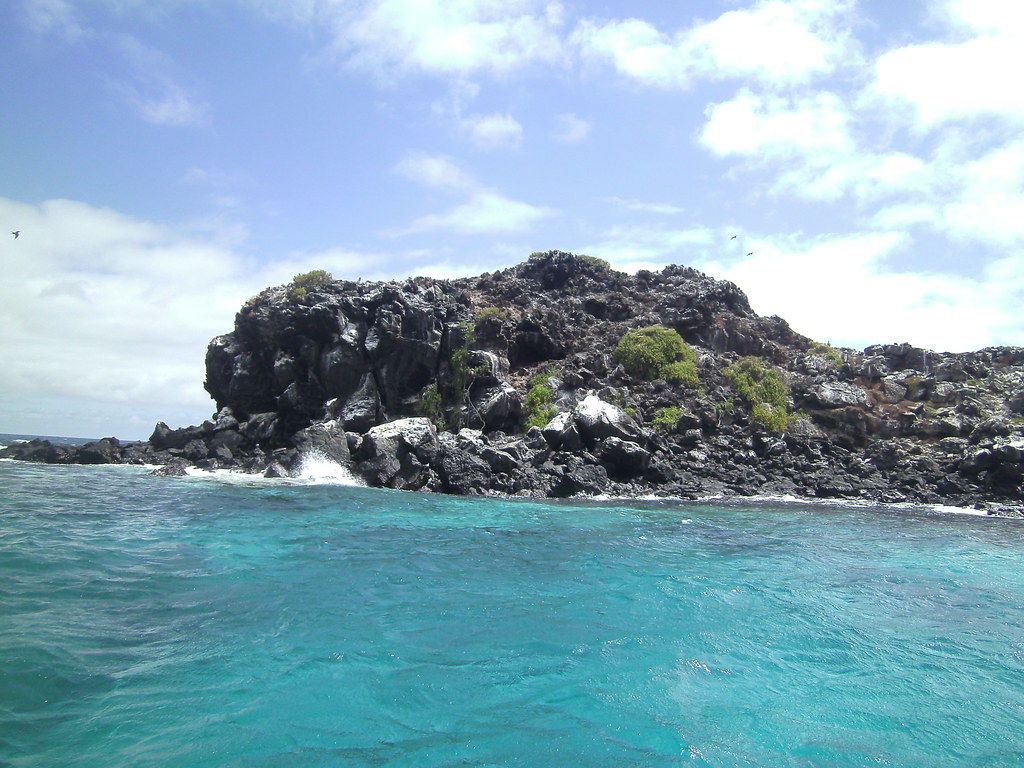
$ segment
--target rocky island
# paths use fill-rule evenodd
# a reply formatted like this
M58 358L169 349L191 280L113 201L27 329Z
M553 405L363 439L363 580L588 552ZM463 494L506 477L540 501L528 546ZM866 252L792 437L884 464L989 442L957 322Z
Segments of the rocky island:
M857 351L821 344L794 332L782 318L757 316L739 287L682 265L627 275L592 257L554 251L536 254L515 267L471 278L439 280L420 277L390 282L334 281L323 271L300 275L289 285L267 289L244 304L231 332L209 342L205 386L216 402L217 413L201 425L172 430L160 423L147 442L123 443L111 437L76 448L35 441L0 450L2 457L57 463L149 463L165 474L181 473L191 466L288 477L311 452L334 459L372 486L456 494L666 496L690 499L726 495L760 495L972 506L999 514L1020 514L1024 473L1024 348L998 347L967 353L940 353L902 344L881 344Z

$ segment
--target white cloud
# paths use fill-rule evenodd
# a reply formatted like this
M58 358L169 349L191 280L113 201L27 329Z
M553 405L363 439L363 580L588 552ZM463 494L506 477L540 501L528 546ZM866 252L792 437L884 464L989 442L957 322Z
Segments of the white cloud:
M813 96L785 97L754 93L744 87L731 101L711 105L707 110L708 120L700 137L703 144L717 155L755 155L760 156L806 154L810 152L849 152L853 147L849 131L849 113L842 101L832 93L822 92Z
M460 126L477 146L486 149L513 148L521 146L523 131L522 125L507 113L493 113L491 114L472 114L460 121Z
M877 62L874 92L893 101L903 102L913 107L922 129L952 120L976 117L983 114L1000 115L1018 120L1024 119L1024 92L1020 89L1016 73L1006 66L1019 55L1021 41L994 35L955 45L931 43L898 49L882 56Z
M74 8L65 0L22 0L21 4L28 27L37 34L55 34L69 41L75 40L90 34L81 22Z
M608 201L626 210L637 212L654 214L659 215L676 215L686 211L682 207L666 203L657 203L631 199L613 198L608 198Z
M944 9L952 24L974 31L1020 36L1024 28L1024 7L1016 3L1008 3L1003 0L947 0Z
M619 73L647 84L662 87L689 86L692 76L692 65L678 43L649 23L635 18L599 24L590 20L580 22L573 34L573 41L585 58L600 61L609 61Z
M3 245L6 276L0 285L0 319L5 329L0 346L5 364L0 372L0 388L8 398L74 398L87 403L101 403L108 414L120 409L126 421L140 413L149 413L148 428L162 415L157 405L164 404L167 419L186 411L196 418L212 413L212 404L202 388L204 347L213 335L230 330L234 313L243 299L255 291L258 278L247 277L244 262L233 253L154 224L75 201L51 200L36 206L0 198L2 219L16 222L22 237Z
M528 204L510 199L493 190L479 190L471 195L468 201L443 214L428 215L415 220L403 233L411 233L438 230L445 230L467 235L484 234L501 234L525 231L543 220L556 214L553 209Z
M130 35L119 35L111 38L117 51L121 54L133 73L130 81L113 81L113 87L135 108L142 119L153 124L174 127L203 125L209 120L210 107L188 92L178 81L178 67L166 54Z
M687 37L686 46L700 63L704 77L753 77L771 84L800 83L833 70L842 59L848 59L851 54L847 35L840 22L852 8L852 3L839 0L772 0L759 3L749 10L731 11L708 23L694 28Z
M1018 279L1015 290L1001 282L993 270L976 279L919 271L897 271L887 267L887 259L910 244L902 233L880 232L803 241L799 238L765 238L756 244L754 255L731 263L711 260L699 266L717 277L732 280L746 291L755 310L762 314L779 314L797 331L822 341L860 348L872 343L908 341L927 348L944 351L965 351L993 343L1010 343L1021 336L1024 326L1016 310L1021 298Z
M410 179L425 186L433 188L455 190L471 189L477 186L476 182L457 165L453 159L445 156L434 156L423 153L409 153L396 165L396 171Z
M609 62L622 74L651 86L687 88L697 79L752 78L774 86L802 83L832 71L840 63L853 57L848 35L841 23L852 8L851 3L831 0L763 0L749 9L730 11L714 20L668 35L648 22L634 18L599 23L592 20L581 21L573 35L573 41L586 59Z
M468 194L468 200L445 213L428 215L416 219L408 227L388 233L394 236L430 231L445 230L467 235L484 234L501 234L525 231L539 222L556 214L555 210L510 199L494 189L483 186L459 168L451 158L412 152L397 164L396 170L412 180L429 187Z
M154 124L172 127L187 126L198 126L207 123L210 111L208 106L196 100L188 94L178 85L170 81L164 80L146 88L147 94L138 88L129 87L125 89L130 102L135 106L143 120Z
M27 424L53 424L45 430L52 434L113 435L130 438L147 437L158 419L178 426L201 422L215 407L203 388L205 351L210 338L232 330L234 315L245 300L267 286L287 283L295 274L321 267L340 277L384 278L407 274L409 265L401 255L359 253L338 249L312 254L298 254L257 265L217 241L215 236L183 226L169 227L77 201L56 199L36 205L0 198L0 218L22 234L0 242L5 273L0 285L0 359L0 428L31 431Z
M345 2L328 0L318 5L314 18L330 27L336 47L350 66L370 71L385 79L399 72L421 71L435 74L462 75L480 71L507 73L537 62L554 63L562 58L557 31L562 22L562 9L558 3L533 0L460 0L453 2L438 0L375 0L356 6Z
M904 106L911 109L915 127L923 132L948 122L985 116L1007 118L1018 124L1024 120L1024 89L1020 88L1018 66L1024 41L1024 5L984 0L948 2L946 9L953 32L968 38L955 42L930 42L897 48L882 55L875 64L874 79L868 93L895 107Z
M946 9L953 20L950 34L969 37L965 42L916 45L884 53L864 91L841 98L833 92L805 90L784 95L742 89L729 100L709 106L700 142L715 155L743 159L740 171L767 171L771 176L766 188L780 200L796 198L832 204L846 198L861 221L883 229L921 227L958 241L1014 248L1024 237L1024 150L1011 120L991 120L997 110L1002 118L1024 115L1022 91L1007 81L1009 66L1024 42L1019 23L1024 14L1012 12L1000 17L992 5L952 3ZM926 142L922 140L923 131L959 118L988 115L988 120L968 129L945 129ZM905 139L893 126L911 126L911 136Z
M794 195L808 200L834 202L851 193L860 204L866 205L893 198L900 200L896 205L903 205L907 196L929 196L940 181L941 175L936 168L917 157L899 152L879 156L867 151L850 148L845 154L811 150L802 156L794 153L788 166L779 160L779 172L774 185L774 191Z
M556 129L552 139L562 143L578 143L583 141L588 137L592 127L592 123L582 119L571 113L563 113L556 116Z
M901 232L868 232L818 237L779 234L756 236L740 231L738 241L730 240L735 231L699 227L687 229L636 226L611 228L601 240L583 249L604 258L620 270L659 269L670 263L691 265L721 279L732 280L747 294L755 311L763 315L780 315L797 331L818 340L858 348L877 343L906 341L935 350L962 351L993 344L1015 344L1024 334L1024 320L1017 310L1024 297L1024 256L1007 256L978 271L974 277L892 267L892 259L916 246L909 236Z
M997 148L975 161L958 168L955 178L962 183L957 195L947 197L940 213L933 218L933 224L958 239L971 239L1005 246L1014 245L1018 247L1024 242L1024 139Z
M639 269L659 269L669 263L692 264L705 254L714 252L715 244L727 242L728 237L712 229L701 227L686 229L675 229L634 225L619 225L609 229L599 241L583 248L584 252L600 256L621 271L633 272Z
M1024 241L1024 140L1019 139L995 147L974 160L962 161L945 153L937 153L932 162L912 170L908 178L917 181L899 190L908 194L899 196L876 211L870 219L875 226L907 228L916 226L925 227L948 238L960 248L967 244L991 247L992 251L973 251L977 259L989 258L1001 249L1018 248Z

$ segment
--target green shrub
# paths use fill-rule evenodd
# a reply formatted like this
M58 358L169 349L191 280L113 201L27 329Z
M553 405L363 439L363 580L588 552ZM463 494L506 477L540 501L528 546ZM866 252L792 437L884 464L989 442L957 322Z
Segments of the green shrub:
M652 420L652 424L656 429L666 432L673 432L677 430L679 420L683 413L681 408L674 406L659 408L654 414Z
M489 364L484 363L471 370L469 366L470 350L474 340L474 323L464 322L458 324L457 329L461 334L461 343L451 348L448 360L448 376L443 387L439 387L437 383L432 384L426 389L421 402L416 405L416 413L432 419L438 427L456 433L462 426L462 408L470 374L484 375L491 372ZM455 344L460 335L453 330L448 340L451 344ZM441 416L447 412L447 419L443 422Z
M756 401L756 384L763 377L765 370L762 362L757 357L744 357L723 369L723 374L730 382L734 390L745 400L749 403Z
M506 311L497 307L488 307L477 310L476 317L476 324L478 325L492 318L502 321L506 320L508 316Z
M441 398L437 383L431 383L426 389L421 399L417 404L415 409L416 415L428 418L436 423L441 405Z
M541 427L546 426L558 412L553 405L554 397L554 392L549 384L550 378L555 374L549 370L535 375L529 381L527 394L524 403L526 414L526 420L525 425L526 429L536 426Z
M292 284L288 292L289 298L295 301L301 301L305 299L308 291L328 285L333 281L332 275L328 272L324 270L313 270L309 272L297 274L292 280Z
M456 405L460 405L466 382L466 377L470 348L474 340L474 324L465 322L458 325L463 334L463 343L451 351L450 361L452 398L457 401Z
M558 413L553 405L554 394L550 387L543 385L537 385L529 390L524 404L527 412L526 427L528 429L534 426L545 427Z
M825 358L834 368L839 368L843 366L845 362L841 354L835 348L830 345L817 342L811 342L808 348L809 353Z
M670 382L678 384L693 389L697 387L699 383L699 378L695 362L687 360L671 363L663 367L660 372L661 377Z
M459 392L463 390L465 385L465 378L469 351L467 347L459 347L452 352L450 362L452 377L452 387L455 392Z
M611 268L610 263L603 259L584 254L577 255L577 260L582 262L599 268L603 270L610 270Z
M757 387L757 393L761 400L775 408L786 409L788 402L788 391L777 371L771 370L765 373Z
M744 357L723 370L723 374L730 382L734 390L751 407L751 421L771 431L781 432L786 429L788 422L788 391L777 370L766 368L762 360L755 357Z
M762 426L766 429L773 432L783 432L787 428L789 419L784 407L782 408L772 406L766 403L757 403L752 406L751 413L751 421Z
M660 326L652 326L645 328L628 330L618 344L613 355L615 360L622 365L632 375L651 380L667 374L689 380L689 370L674 368L666 372L668 367L676 363L691 363L695 375L696 352L686 344L676 331Z

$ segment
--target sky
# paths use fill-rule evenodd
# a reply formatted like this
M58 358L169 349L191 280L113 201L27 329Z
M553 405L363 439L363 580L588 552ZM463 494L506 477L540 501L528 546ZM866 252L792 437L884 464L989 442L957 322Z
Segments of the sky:
M203 387L206 344L232 328L234 314L248 297L310 269L328 269L337 279L468 276L513 266L534 252L556 249L598 256L626 273L681 263L738 283L761 315L779 314L798 332L839 347L903 341L943 352L1024 343L1024 175L1024 4L1002 0L606 0L10 0L0 5L0 324L0 432L145 438L161 419L173 427L199 423L216 409Z

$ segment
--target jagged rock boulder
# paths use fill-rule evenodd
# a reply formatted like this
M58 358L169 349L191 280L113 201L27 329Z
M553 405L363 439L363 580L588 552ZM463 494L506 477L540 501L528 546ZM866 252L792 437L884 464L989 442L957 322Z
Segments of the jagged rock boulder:
M439 490L449 493L464 495L478 494L489 488L493 468L478 454L482 447L481 443L471 438L467 439L462 434L470 430L463 430L459 436L443 432L439 437L439 450L432 465L439 478Z
M589 395L573 409L569 418L570 422L576 429L586 445L593 446L596 441L612 437L625 441L640 444L646 443L648 434L634 417L615 405L605 402L595 395Z
M155 427L148 441L151 446L156 450L183 449L190 441L202 438L202 431L196 427L188 427L172 430L163 422L159 422Z
M351 465L351 456L348 440L348 435L343 424L338 420L332 420L312 425L296 433L293 439L294 445L299 457L316 456L324 458L346 467Z
M865 390L855 384L841 381L825 381L813 385L806 394L807 400L816 407L831 409L850 407L867 408L869 404Z
M651 452L637 443L614 436L609 436L599 441L597 446L596 455L607 468L612 475L622 477L635 477L643 475L650 463L652 456Z
M426 418L416 417L393 421L371 428L364 436L354 458L359 459L356 469L370 485L410 490L416 490L423 487L429 478L428 466L437 456L440 447L436 427Z

